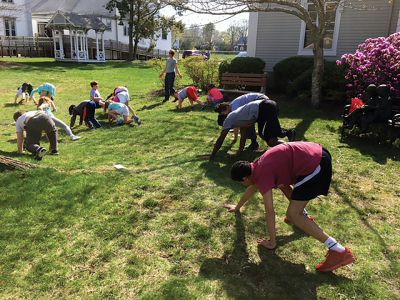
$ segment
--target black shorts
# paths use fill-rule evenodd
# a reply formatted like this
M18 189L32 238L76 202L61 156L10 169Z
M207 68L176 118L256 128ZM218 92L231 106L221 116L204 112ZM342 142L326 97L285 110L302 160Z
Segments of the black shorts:
M297 178L296 183L293 190L292 196L292 200L304 201L308 201L315 198L320 195L327 195L329 190L330 185L332 176L332 160L329 151L323 148L322 152L322 156L320 164L314 172L308 175Z
M263 140L267 141L272 138L282 137L286 136L285 135L282 130L278 117L279 110L277 105L275 101L269 100L265 100L259 104L259 114L257 119L258 129L258 133Z

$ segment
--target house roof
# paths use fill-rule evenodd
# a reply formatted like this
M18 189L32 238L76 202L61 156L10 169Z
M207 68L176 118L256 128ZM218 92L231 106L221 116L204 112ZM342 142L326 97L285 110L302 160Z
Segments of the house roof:
M82 15L88 15L103 16L107 17L114 16L114 13L110 13L106 8L106 6L109 0L50 0L32 0L32 14L52 14L58 11L70 12L75 13Z
M81 15L74 13L70 12L66 13L59 11L57 11L47 24L47 27L52 28L73 28L77 29L88 30L92 29L96 31L106 31L107 27L99 18L93 15Z

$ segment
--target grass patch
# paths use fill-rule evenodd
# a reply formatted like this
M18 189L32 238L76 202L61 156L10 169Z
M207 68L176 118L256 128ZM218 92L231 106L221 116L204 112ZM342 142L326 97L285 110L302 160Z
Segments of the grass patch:
M100 65L56 63L49 59L4 59L0 65L0 104L2 108L0 119L0 153L33 163L30 155L16 156L15 129L11 117L17 107L12 104L17 86L27 80L37 86L46 81L54 83L59 91L56 100L58 118L69 122L67 107L88 98L91 80L99 81L102 95L106 97L116 85L128 85L133 99L133 105L143 121L142 127L111 127L102 119L103 129L88 131L82 127L73 128L83 138L73 143L61 132L60 157L49 156L37 164L42 167L31 171L0 172L0 298L121 298L164 299L242 298L297 299L399 299L399 204L400 188L396 180L400 166L398 150L364 140L350 138L342 143L339 136L340 114L331 109L316 111L297 103L271 96L280 103L281 123L286 127L296 127L299 139L321 142L332 153L334 161L334 179L329 196L311 202L309 211L323 228L353 250L358 260L352 267L340 269L334 274L317 274L314 269L325 253L324 247L282 221L288 201L275 192L279 247L274 253L258 248L255 241L266 232L261 196L256 196L239 215L227 214L222 207L224 202L237 201L244 189L229 179L229 168L234 161L221 152L213 164L197 158L202 154L209 154L219 131L214 113L196 108L177 112L173 103L161 104L163 98L150 96L150 92L159 88L158 72L143 63L109 62ZM113 164L124 164L127 172L117 172ZM261 153L244 153L243 158L254 159ZM35 108L30 104L21 106L28 110ZM225 151L229 150L229 143L224 144Z

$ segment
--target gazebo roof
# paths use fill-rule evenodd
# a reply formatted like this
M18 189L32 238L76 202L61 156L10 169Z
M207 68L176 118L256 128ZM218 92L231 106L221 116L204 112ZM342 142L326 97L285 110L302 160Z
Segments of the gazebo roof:
M48 28L55 29L67 29L71 28L84 30L88 30L92 29L96 31L104 31L109 28L97 17L93 15L81 15L76 13L68 12L57 11L53 17L50 20L47 25Z

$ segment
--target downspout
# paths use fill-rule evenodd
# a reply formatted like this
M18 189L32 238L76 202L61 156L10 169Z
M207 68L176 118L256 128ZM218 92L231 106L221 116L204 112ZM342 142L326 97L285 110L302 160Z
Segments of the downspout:
M389 21L388 30L387 36L389 36L391 33L391 26L393 21L394 13L394 4L396 0L393 0L391 4L391 12Z
M119 42L118 31L119 30L118 25L118 23L117 10L115 7L115 16L116 32L116 38L117 46Z

